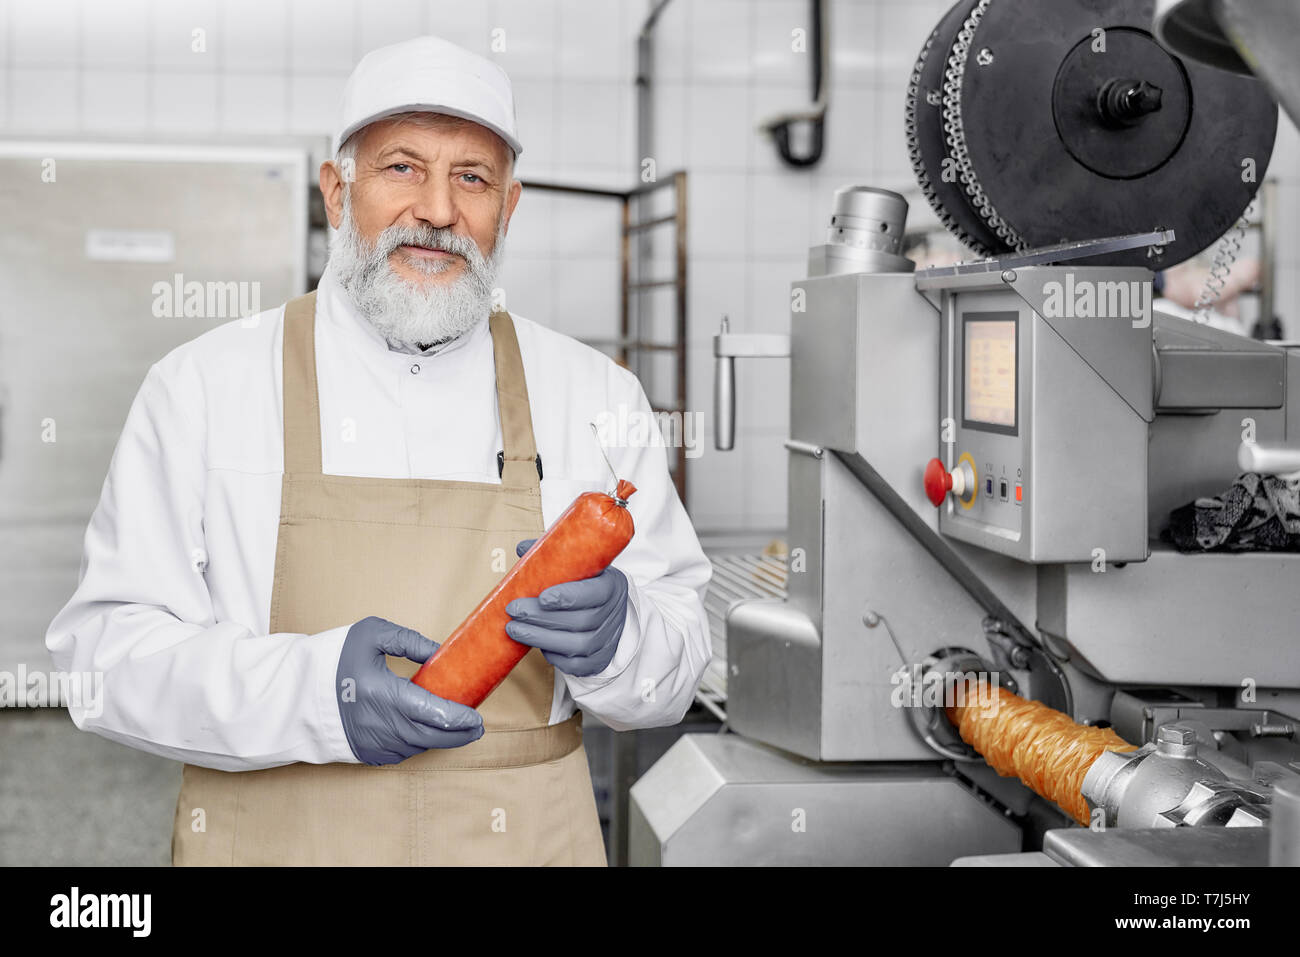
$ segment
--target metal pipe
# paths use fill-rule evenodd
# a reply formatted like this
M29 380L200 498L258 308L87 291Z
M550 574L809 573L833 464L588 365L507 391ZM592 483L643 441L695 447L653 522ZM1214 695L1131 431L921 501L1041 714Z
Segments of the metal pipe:
M687 243L688 227L687 188L687 172L678 170L673 177L675 194L677 223L675 237L676 271L676 340L680 345L676 355L676 404L683 417L683 438L688 411L688 367L686 351L688 342L688 303L687 286L688 264ZM685 441L678 443L676 458L678 493L684 505L687 501L687 491L685 481L686 459Z
M1269 862L1271 866L1300 866L1300 783L1290 779L1276 781L1273 787Z

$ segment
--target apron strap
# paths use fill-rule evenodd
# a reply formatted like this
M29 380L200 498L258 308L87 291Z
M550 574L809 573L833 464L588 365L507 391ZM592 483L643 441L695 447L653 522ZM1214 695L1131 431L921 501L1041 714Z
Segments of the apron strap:
M283 336L283 406L284 472L291 474L322 474L322 453L314 335L316 291L305 294L286 303Z
M539 468L528 393L518 341L512 317L503 309L490 314L489 321L494 350L498 404L504 449L504 462L501 472L502 484L511 486L539 489Z
M286 473L322 475L322 453L315 353L315 313L316 295L315 291L288 301L285 308L283 344L284 466ZM528 393L519 346L512 318L504 310L493 312L488 319L493 345L498 408L504 447L504 463L501 473L502 485L539 489L537 457Z

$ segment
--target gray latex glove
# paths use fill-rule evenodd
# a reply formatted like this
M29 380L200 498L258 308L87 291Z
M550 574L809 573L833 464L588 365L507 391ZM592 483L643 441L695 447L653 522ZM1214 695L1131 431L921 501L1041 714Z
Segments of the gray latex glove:
M557 584L543 590L539 596L515 598L505 607L512 620L506 626L507 635L518 642L540 648L544 657L554 668L568 674L585 677L604 671L614 657L627 620L628 582L624 573L611 565L597 576ZM521 558L532 546L536 538L518 542L517 553Z
M386 666L385 655L401 656L423 664L440 645L413 630L372 615L354 624L348 631L339 657L335 688L343 725L351 751L361 762L371 765L393 764L430 749L459 747L477 740L484 732L481 715L473 708L435 696L406 678L399 677Z

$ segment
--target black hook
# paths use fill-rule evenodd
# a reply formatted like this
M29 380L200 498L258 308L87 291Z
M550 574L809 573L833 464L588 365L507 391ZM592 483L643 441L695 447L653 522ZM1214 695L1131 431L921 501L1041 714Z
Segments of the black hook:
M819 162L823 154L824 142L824 115L808 121L811 125L812 140L808 154L804 156L795 156L790 149L790 129L795 121L787 120L771 127L770 131L775 139L778 150L783 160L790 166L801 168L812 166Z

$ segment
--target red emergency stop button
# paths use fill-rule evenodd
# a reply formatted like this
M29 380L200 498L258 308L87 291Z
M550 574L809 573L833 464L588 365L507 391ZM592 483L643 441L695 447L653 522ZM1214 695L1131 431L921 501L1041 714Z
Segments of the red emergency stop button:
M939 458L931 458L924 471L923 483L926 494L931 503L937 507L941 506L946 496L950 491L965 502L969 502L973 498L975 490L975 476L968 462L961 461L953 472L949 472Z
M948 492L952 487L952 477L939 458L932 458L928 463L924 471L923 481L926 494L932 504L937 507L941 505Z

